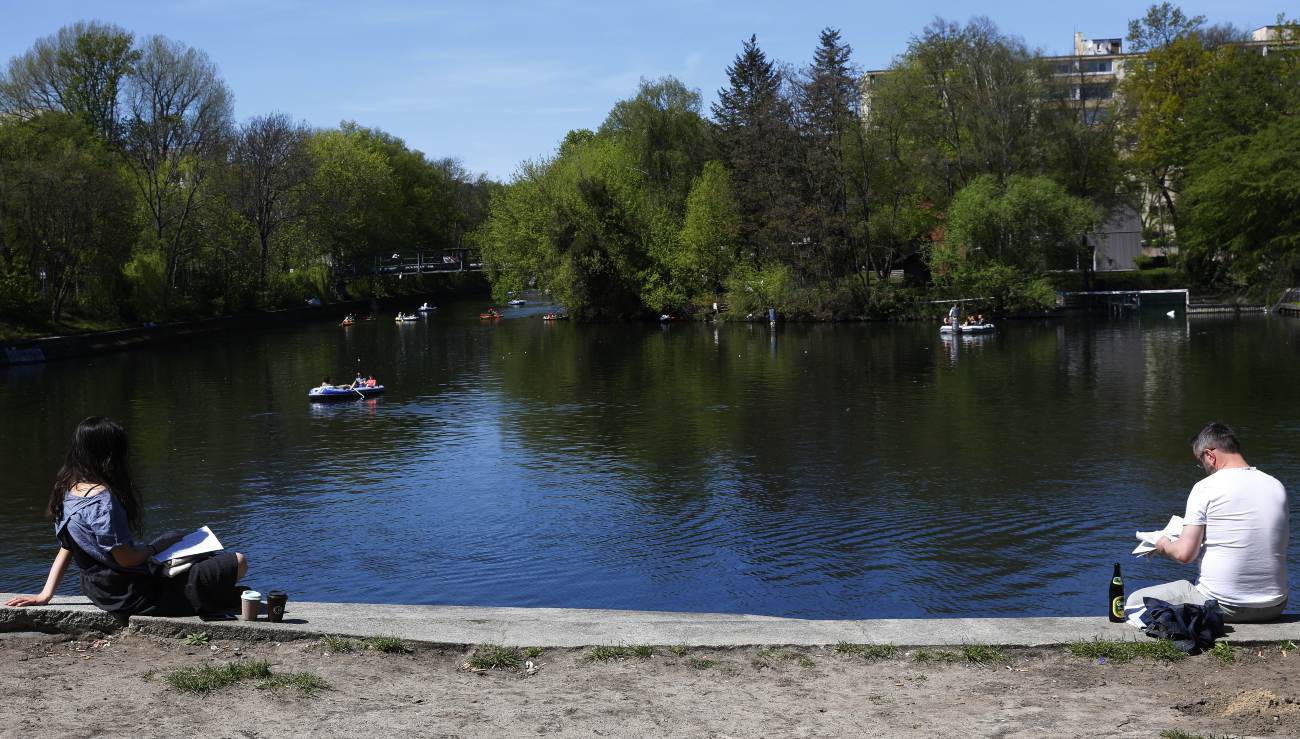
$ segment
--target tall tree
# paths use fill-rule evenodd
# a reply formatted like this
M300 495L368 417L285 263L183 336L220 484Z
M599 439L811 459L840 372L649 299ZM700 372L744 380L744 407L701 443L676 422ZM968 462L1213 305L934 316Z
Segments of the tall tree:
M821 32L813 63L803 76L798 103L807 203L804 222L819 250L818 271L821 281L834 281L855 273L866 275L860 270L866 259L867 183L859 105L858 73L850 63L852 48L842 41L838 30L827 28Z
M1194 276L1213 287L1255 291L1257 299L1275 299L1280 289L1294 287L1300 280L1300 175L1300 117L1279 115L1276 121L1249 135L1230 136L1204 149L1191 164L1184 201L1186 215L1180 236L1185 248L1184 258Z
M1144 16L1139 19L1131 19L1128 24L1127 42L1129 53L1144 53L1163 48L1171 44L1177 39L1187 36L1201 28L1205 21L1205 16L1187 17L1179 7L1169 2L1165 1L1149 6Z
M629 149L636 157L651 192L662 206L680 213L693 180L713 152L709 129L701 114L701 95L671 76L655 80L641 80L636 96L615 104L598 133L624 138Z
M761 261L784 255L796 237L795 220L799 203L792 186L797 182L798 169L795 165L797 150L792 118L792 107L783 90L783 76L759 47L755 36L751 36L728 69L729 86L720 90L711 112L718 126L724 157L730 171L741 218L741 244L754 258Z
M286 114L274 113L252 118L240 127L232 153L238 190L239 209L257 231L259 250L257 279L259 287L264 286L272 236L281 225L302 213L303 199L301 191L311 172L311 161L306 150L306 142L309 131L305 125L294 123Z
M57 324L73 291L84 284L93 289L112 284L128 253L132 228L130 187L121 179L115 156L83 119L60 112L46 112L29 120L0 123L0 278L24 277L29 285L41 284L46 319Z
M7 73L0 78L0 109L23 118L30 118L44 111L59 111L82 117L94 131L107 140L116 141L120 132L119 107L123 80L141 55L133 46L133 34L117 26L97 21L80 21L62 28L54 35L41 39L27 52L10 60Z
M1158 231L1163 239L1176 232L1179 218L1177 196L1182 187L1182 177L1194 152L1188 128L1188 107L1197 96L1206 79L1212 57L1194 33L1173 40L1148 52L1141 63L1132 65L1121 84L1124 113L1122 129L1131 151L1127 161L1135 176L1156 199L1154 230Z
M387 231L376 224L383 219L377 217L388 211L394 198L395 185L393 171L383 153L369 146L365 136L353 125L341 129L318 131L309 138L308 150L312 160L312 176L308 184L310 211L308 230L319 253L337 270L358 259L376 254L391 247Z
M174 288L187 252L187 225L198 200L203 196L208 173L222 164L231 134L231 95L206 53L158 35L144 40L141 56L128 79L128 115L126 123L127 162L150 222L153 237L165 256L167 282Z

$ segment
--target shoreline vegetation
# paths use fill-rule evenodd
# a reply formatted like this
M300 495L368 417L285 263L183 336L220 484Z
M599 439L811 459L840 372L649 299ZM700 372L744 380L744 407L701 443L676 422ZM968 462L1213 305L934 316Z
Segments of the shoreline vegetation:
M938 19L914 34L889 69L865 75L837 29L822 30L806 66L770 59L753 36L744 41L707 113L702 94L675 78L643 79L632 97L616 103L599 128L570 130L552 155L522 163L509 184L470 174L455 158L431 158L389 133L346 120L335 128L312 128L278 111L234 122L230 90L205 52L164 36L139 37L115 25L82 20L37 41L0 71L0 340L209 318L303 305L310 296L329 302L431 292L437 278L368 276L374 265L414 251L479 255L496 300L515 290L548 290L576 319L617 320L713 313L727 319L767 312L798 320L938 319L945 299L980 298L970 309L996 317L1049 310L1062 290L1180 288L1268 303L1300 281L1300 49L1300 26L1279 16L1270 53L1262 54L1246 31L1160 3L1128 24L1126 74L1114 88L1093 89L981 16L962 24ZM1093 272L1089 234L1122 208L1139 214L1146 252L1133 273Z

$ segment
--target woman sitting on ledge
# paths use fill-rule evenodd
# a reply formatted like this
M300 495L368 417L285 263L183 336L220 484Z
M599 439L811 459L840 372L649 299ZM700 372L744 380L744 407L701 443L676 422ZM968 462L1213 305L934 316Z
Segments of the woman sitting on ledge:
M81 590L99 608L118 615L181 616L239 610L239 589L235 583L247 573L247 563L243 554L227 552L202 560L174 578L152 575L148 559L182 539L183 533L166 533L147 545L136 543L133 535L142 532L142 503L128 470L128 438L120 425L103 417L90 417L79 423L65 461L56 478L49 504L49 513L55 520L55 534L61 545L41 594L34 596L15 596L5 606L39 606L49 604L72 558L81 570Z

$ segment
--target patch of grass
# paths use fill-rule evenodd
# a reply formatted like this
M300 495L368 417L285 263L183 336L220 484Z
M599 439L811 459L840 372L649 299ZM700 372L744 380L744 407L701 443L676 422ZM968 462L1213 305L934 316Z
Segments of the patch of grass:
M715 661L706 658L698 657L692 657L687 660L687 664L692 668L701 670L711 668L716 665Z
M185 644L188 646L203 646L209 644L210 640L210 635L206 632L190 632L185 637Z
M1202 736L1203 735L1192 734L1179 730L1168 730L1160 732L1159 739L1216 739L1216 735ZM1229 735L1224 735L1223 739L1227 739Z
M523 649L523 656L527 659L534 659L541 656L545 650L540 647L527 647Z
M848 654L861 656L869 660L885 659L895 657L899 651L897 647L891 644L860 644L841 641L835 645L834 649L841 654Z
M400 654L409 653L413 651L409 644L397 637L393 636L379 636L367 639L365 642L368 647L383 653L392 654Z
M1235 662L1235 655L1232 647L1223 641L1219 641L1211 648L1210 652L1214 657L1218 659L1220 663L1226 665Z
M1289 640L1280 644L1280 651L1284 654L1288 653L1297 649L1297 645L1293 641Z
M158 671L157 669L149 669L141 675L141 679L145 682L150 682L156 675Z
M999 649L990 645L968 644L961 647L961 652L968 662L978 665L983 665L992 663L1005 661L1005 654Z
M676 645L672 645L668 647L669 651L673 654L677 656L681 656L685 655L688 651L688 647L684 644L678 644Z
M354 640L344 637L332 635L325 635L321 640L321 646L330 651L336 653L349 653L355 650L357 644Z
M280 690L287 689L295 689L305 696L311 697L320 691L333 689L328 682L316 675L308 672L298 672L281 675L273 675L259 682L257 686L260 689Z
M958 658L957 653L950 650L933 650L921 648L916 650L913 654L913 658L916 662L925 663L949 663L956 662Z
M628 648L621 646L594 646L584 655L583 660L589 662L604 662L626 658L629 654Z
M654 654L653 647L649 645L632 645L629 649L630 655L642 659L647 659L653 657Z
M477 645L474 655L470 658L469 663L474 669L488 669L519 670L522 665L522 659L517 648L488 643Z
M810 668L815 666L816 662L810 657L801 654L797 656L796 663L803 668Z
M262 661L238 662L219 666L207 665L176 670L166 674L166 681L174 688L183 693L205 694L246 679L265 679L271 677L269 663Z
M1073 642L1067 645L1067 651L1073 656L1091 659L1108 659L1117 663L1124 663L1139 657L1145 657L1154 660L1172 662L1184 659L1187 655L1176 647L1170 640L1160 640L1140 642L1098 640Z

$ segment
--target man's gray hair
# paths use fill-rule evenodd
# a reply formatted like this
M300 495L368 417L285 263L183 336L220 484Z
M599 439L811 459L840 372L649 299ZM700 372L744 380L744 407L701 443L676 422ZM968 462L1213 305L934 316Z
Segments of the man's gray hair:
M1240 447L1236 434L1230 427L1223 423L1215 421L1207 424L1191 439L1192 450L1198 456L1207 449L1213 449L1233 454L1240 454Z

